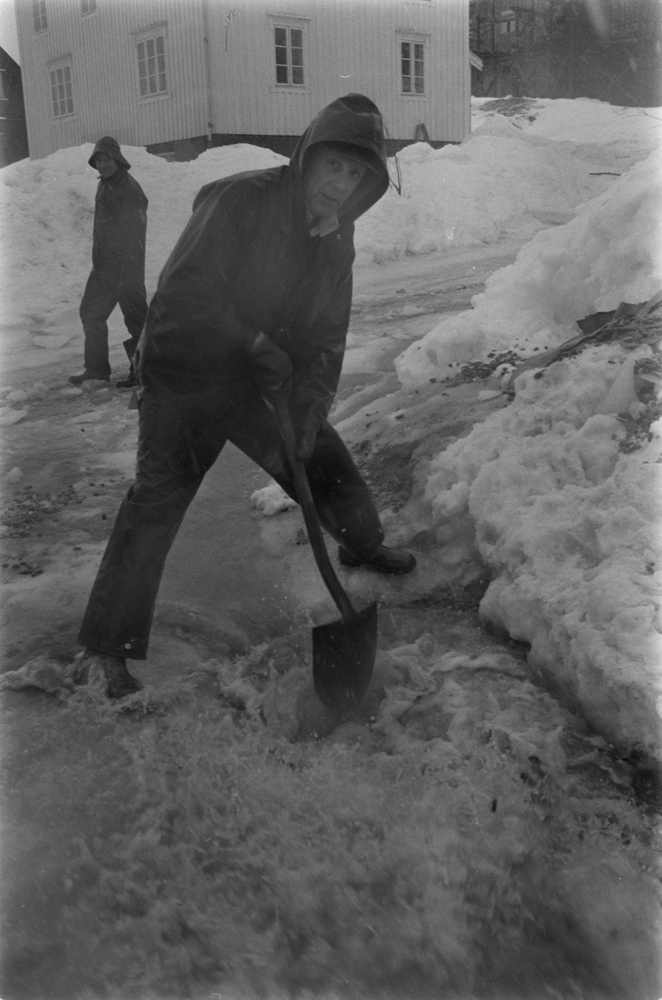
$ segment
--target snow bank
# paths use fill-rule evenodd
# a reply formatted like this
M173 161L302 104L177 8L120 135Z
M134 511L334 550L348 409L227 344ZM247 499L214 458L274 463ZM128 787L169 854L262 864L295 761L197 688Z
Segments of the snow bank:
M537 135L559 142L573 142L586 155L591 155L599 146L611 163L609 169L625 171L636 160L644 157L662 141L662 111L658 108L617 107L599 100L588 98L567 99L519 98L508 97L499 99L473 97L472 102L472 129L479 129L487 123L504 116L527 135Z
M487 357L488 353L509 350L528 355L562 343L577 333L576 321L596 312L614 310L620 301L646 302L662 285L662 153L657 150L615 182L611 190L588 202L568 225L539 232L520 252L515 263L491 276L483 292L473 298L474 308L439 324L396 359L396 369L402 385L409 386L450 375L455 365Z
M601 191L611 183L609 178L591 175L594 167L547 140L525 135L503 117L475 132L465 143L435 150L423 142L406 147L399 155L402 177L402 197L393 188L357 225L357 258L360 263L371 263L458 246L495 242L506 237L533 235L560 212L566 218L577 205Z
M470 516L475 525L477 546L494 578L480 606L483 617L531 646L530 661L580 706L585 717L620 745L640 744L660 756L662 700L659 588L661 502L660 477L662 420L652 424L648 436L622 447L627 432L616 414L624 408L634 419L645 409L633 396L616 390L629 381L634 360L654 354L648 345L629 352L617 344L605 344L549 367L540 377L528 370L516 380L516 399L435 457L427 471L425 494L437 539L445 544L455 519ZM662 287L660 224L660 153L655 153L617 181L610 192L593 200L565 227L538 234L510 266L493 275L472 311L441 324L397 359L396 366L402 382L409 387L451 373L456 364L510 348L527 355L570 338L577 330L574 320L599 311L613 310L620 301L644 302Z
M88 144L60 150L40 161L22 160L0 170L0 211L3 222L3 233L1 265L7 294L3 298L3 323L11 323L21 318L60 313L65 305L78 304L91 266L92 228L98 174L87 163L94 147ZM193 199L202 185L239 171L272 167L288 161L270 150L244 144L208 150L190 163L167 162L139 147L123 146L123 151L149 200L146 260L146 278L149 291L153 291L160 271L190 215Z
M528 371L519 378L517 398L434 459L429 470L425 494L431 510L431 526L444 539L454 518L468 513L475 524L478 549L494 577L480 607L482 616L514 637L531 644L530 662L581 706L584 716L617 743L643 743L649 752L659 752L662 691L659 596L662 501L660 473L662 420L651 427L652 440L629 454L618 450L625 433L616 415L598 413L625 353L607 345L553 366L541 380Z

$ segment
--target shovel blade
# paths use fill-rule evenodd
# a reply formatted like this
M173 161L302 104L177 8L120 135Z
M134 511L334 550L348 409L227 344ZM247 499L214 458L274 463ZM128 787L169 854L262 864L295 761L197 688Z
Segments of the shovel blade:
M313 628L313 677L315 690L320 700L327 707L340 715L354 710L365 694L371 680L377 648L377 604L373 603L367 608L355 614L350 622L339 620Z

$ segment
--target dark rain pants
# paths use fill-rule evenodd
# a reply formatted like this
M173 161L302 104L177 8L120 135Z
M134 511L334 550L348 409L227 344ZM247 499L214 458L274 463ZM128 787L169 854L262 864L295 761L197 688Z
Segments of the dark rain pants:
M130 338L123 343L128 356L131 361L143 327L147 311L146 291L142 274L132 274L129 266L122 268L93 268L89 276L80 306L79 313L84 328L84 370L94 377L108 379L110 374L107 320L117 304L120 306Z
M187 397L168 395L144 388L139 409L140 422L136 480L123 500L93 588L78 640L88 649L134 659L145 659L157 594L166 558L187 509L203 479L228 439L269 473L295 501L297 496L273 417L255 389L250 388L239 403L235 394L230 408L218 391ZM306 465L312 494L322 525L332 537L358 555L366 554L383 541L384 534L370 493L339 435L326 421L317 436L314 450Z

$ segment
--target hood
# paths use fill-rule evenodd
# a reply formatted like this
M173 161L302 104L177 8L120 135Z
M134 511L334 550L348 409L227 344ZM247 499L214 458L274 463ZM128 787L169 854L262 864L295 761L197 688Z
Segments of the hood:
M305 167L306 158L311 148L319 143L332 142L347 144L360 148L369 160L374 170L367 171L358 187L340 210L340 218L355 220L380 199L388 188L389 180L385 148L382 117L376 105L368 98L359 94L350 94L334 101L319 112L297 143L291 158L291 166L300 184Z
M116 161L118 165L130 170L130 165L121 152L120 146L115 138L108 136L103 136L96 144L88 162L90 166L94 167L94 158L97 152L102 152Z

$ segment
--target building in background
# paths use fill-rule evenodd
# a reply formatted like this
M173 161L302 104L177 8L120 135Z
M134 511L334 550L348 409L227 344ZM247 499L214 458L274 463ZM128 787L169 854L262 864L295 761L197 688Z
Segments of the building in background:
M484 62L481 73L472 71L472 93L477 96L566 98L585 97L598 99L620 106L659 107L662 103L662 3L657 0L470 0L470 47Z
M0 48L0 168L29 156L28 139L22 84L21 67L4 49Z
M423 136L435 146L461 141L470 131L470 77L467 0L129 0L15 0L31 156L36 158L110 134L124 144L141 146L172 159L190 159L209 146L243 142L266 146L287 155L316 112L331 101L349 92L364 92L381 107L390 139L390 152Z

